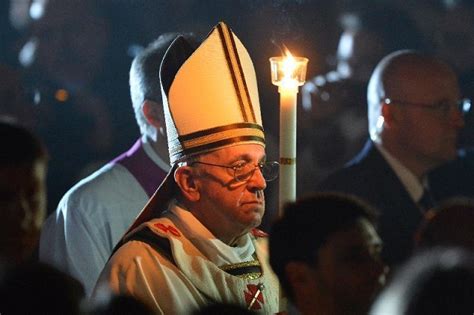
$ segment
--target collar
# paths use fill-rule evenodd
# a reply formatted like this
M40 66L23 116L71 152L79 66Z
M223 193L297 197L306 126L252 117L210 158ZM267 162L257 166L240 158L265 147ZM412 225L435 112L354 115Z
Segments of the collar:
M381 144L374 142L375 146L390 166L397 176L402 183L405 188L408 192L414 202L418 202L423 195L424 187L428 187L428 183L425 177L421 183L416 176L407 168L395 157L386 150L385 150Z
M197 247L212 261L218 266L226 264L237 263L245 261L253 260L252 256L255 252L255 248L252 241L249 233L246 234L237 239L233 246L230 246L218 239L189 211L179 206L174 202L170 205L169 210L173 217L173 221L182 231L189 240Z
M155 162L160 168L166 171L166 172L170 170L171 166L167 163L161 158L159 156L152 147L148 139L144 136L143 135L141 139L142 143L142 146L145 152L151 160Z

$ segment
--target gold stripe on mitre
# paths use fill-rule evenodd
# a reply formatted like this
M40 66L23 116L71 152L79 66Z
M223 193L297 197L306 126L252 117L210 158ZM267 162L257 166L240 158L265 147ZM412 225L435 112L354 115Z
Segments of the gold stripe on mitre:
M231 73L237 95L239 99L244 121L256 122L256 121L248 89L239 56L233 35L227 25L221 22L217 26L223 47L223 49L226 55L230 72Z
M246 143L256 143L265 146L265 141L263 128L259 124L245 123L239 123L235 124L199 131L189 135L179 136L179 142L182 147L176 147L175 151L170 151L170 155L175 155L182 151L186 155L190 155L202 152L210 151L217 148L229 146L239 142Z

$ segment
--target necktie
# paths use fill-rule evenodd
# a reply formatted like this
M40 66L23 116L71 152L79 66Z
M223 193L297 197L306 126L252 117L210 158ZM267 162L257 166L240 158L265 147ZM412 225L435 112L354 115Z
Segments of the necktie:
M429 210L435 206L435 202L432 195L429 190L429 189L425 187L423 193L422 197L418 200L418 205L424 213L425 212Z

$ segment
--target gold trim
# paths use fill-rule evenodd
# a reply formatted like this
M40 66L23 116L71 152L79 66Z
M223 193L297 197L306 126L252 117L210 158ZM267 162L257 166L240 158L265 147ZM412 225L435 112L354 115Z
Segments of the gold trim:
M261 130L253 128L244 128L240 129L236 129L228 130L196 138L190 140L182 141L179 146L170 149L170 153L173 155L183 150L188 150L192 148L201 146L216 142L222 140L243 136L256 136L264 139L264 134Z
M220 23L219 25L222 31L223 39L229 55L230 67L232 72L235 76L238 91L243 107L244 113L243 113L245 121L248 121L248 117L250 116L254 122L256 121L255 116L249 95L246 84L244 74L239 64L240 63L238 54L237 49L234 45L232 33L226 24Z
M285 158L281 157L279 162L281 166L282 165L295 165L296 163L296 158Z
M250 261L232 264L227 264L220 267L223 271L234 270L239 268L255 266L261 266L260 262L257 260L253 260L255 261Z
M237 275L237 277L248 280L254 280L260 278L262 275L262 273L249 273L247 274Z

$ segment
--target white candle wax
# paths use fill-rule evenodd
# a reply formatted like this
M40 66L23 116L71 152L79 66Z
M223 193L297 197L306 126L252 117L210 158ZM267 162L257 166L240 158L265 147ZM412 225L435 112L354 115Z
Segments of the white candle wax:
M280 99L280 166L279 189L279 198L280 212L286 202L293 201L296 199L296 129L297 97L298 90L297 86L287 86L283 85L279 87Z
M285 204L296 200L296 131L297 99L298 87L304 84L308 59L303 57L294 57L288 52L286 57L274 57L270 58L272 83L277 86L280 96L280 161L279 184L279 215L282 215Z

